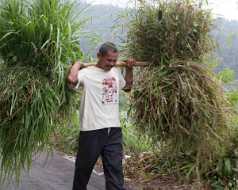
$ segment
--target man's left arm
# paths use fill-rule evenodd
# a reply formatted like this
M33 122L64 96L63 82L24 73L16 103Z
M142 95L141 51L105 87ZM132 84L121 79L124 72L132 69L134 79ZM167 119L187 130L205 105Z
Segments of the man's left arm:
M125 83L126 83L123 89L126 92L130 92L132 88L133 82L133 63L134 65L136 61L133 59L128 59L126 62L127 66L126 67L126 71L124 79L125 79Z

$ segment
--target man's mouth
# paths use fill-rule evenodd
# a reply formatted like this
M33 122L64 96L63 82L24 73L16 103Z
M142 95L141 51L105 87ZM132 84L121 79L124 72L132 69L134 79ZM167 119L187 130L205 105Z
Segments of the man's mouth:
M104 70L111 70L112 66L108 66L104 68L106 69Z

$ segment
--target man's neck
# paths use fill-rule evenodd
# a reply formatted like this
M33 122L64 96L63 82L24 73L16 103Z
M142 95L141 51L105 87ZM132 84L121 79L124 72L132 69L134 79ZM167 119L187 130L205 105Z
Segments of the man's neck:
M100 61L98 61L96 65L96 67L97 67L104 70L104 68Z

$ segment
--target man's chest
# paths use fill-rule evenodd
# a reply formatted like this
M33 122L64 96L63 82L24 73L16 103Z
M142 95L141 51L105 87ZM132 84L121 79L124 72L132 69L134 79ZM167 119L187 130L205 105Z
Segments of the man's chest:
M99 76L88 79L85 84L85 90L96 98L103 104L111 104L118 103L119 95L119 80L117 76L113 75L105 75L103 76Z

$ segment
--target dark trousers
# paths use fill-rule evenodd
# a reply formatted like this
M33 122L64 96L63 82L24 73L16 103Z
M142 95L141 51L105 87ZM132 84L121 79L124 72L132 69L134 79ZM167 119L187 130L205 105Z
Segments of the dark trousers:
M74 180L73 185L73 190L87 190L87 185L93 169L96 162L99 156L101 155L106 183L106 190L124 190L123 186L124 184L122 162L123 155L122 140L122 133L121 128L108 128L91 131L81 131L79 141L79 147L76 159L75 168Z

